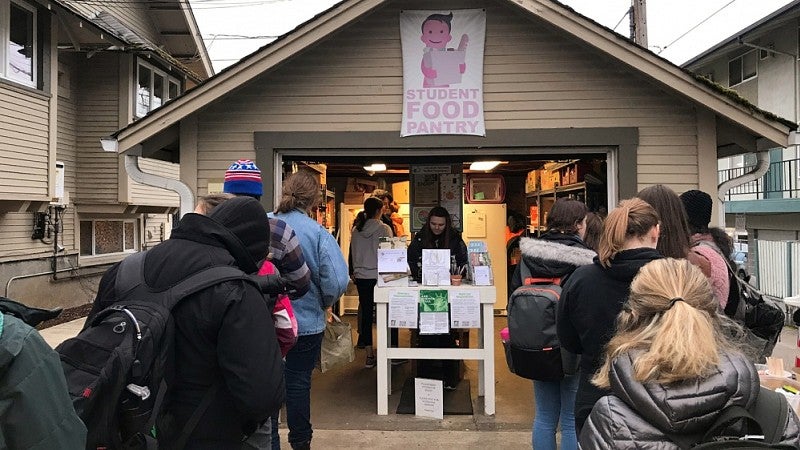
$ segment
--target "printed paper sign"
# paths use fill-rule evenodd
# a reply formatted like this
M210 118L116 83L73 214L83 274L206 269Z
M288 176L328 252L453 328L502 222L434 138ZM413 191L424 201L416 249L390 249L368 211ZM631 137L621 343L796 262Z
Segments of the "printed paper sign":
M426 11L400 11L400 24L403 60L404 102L401 136L446 134L485 136L483 105L483 61L486 21L485 11L481 9L468 10Z
M419 290L419 307L420 311L419 324L420 334L443 334L449 332L448 315L449 308L448 301L448 290Z
M428 286L446 286L450 284L450 249L422 249L422 284Z
M407 251L405 248L395 249L383 249L379 248L377 251L378 261L378 273L406 273L408 270L407 255Z
M456 290L451 292L449 297L450 305L451 328L480 328L480 295L478 291L472 290Z
M418 300L418 292L411 290L391 290L388 297L389 305L389 328L417 328Z
M443 419L443 381L439 380L420 378L415 378L415 415L421 417L426 417L438 419Z

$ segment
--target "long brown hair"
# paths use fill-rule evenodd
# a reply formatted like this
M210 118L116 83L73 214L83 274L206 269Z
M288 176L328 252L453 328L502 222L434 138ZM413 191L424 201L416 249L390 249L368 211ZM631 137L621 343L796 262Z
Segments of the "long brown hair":
M321 197L320 184L311 174L303 169L288 176L284 181L282 187L281 199L275 210L276 213L286 213L294 209L299 209L308 213L317 205Z
M652 261L640 269L631 286L628 301L617 319L617 332L606 347L605 361L591 382L602 388L610 388L609 372L615 358L624 353L636 350L633 365L633 378L640 382L668 383L707 376L719 363L720 350L734 350L724 331L727 319L718 313L718 303L715 299L711 285L700 269L684 259L665 258Z
M444 207L436 206L431 209L424 225L420 232L421 236L422 248L428 249L437 248L435 242L440 239L441 239L440 244L445 248L449 247L450 238L452 231L452 220L450 214ZM445 228L439 239L434 235L430 227L430 217L440 217L445 218Z
M598 250L598 257L603 267L610 267L610 262L623 248L627 240L631 238L640 238L646 236L651 229L659 224L659 218L657 212L646 202L637 198L632 198L621 202L607 217L601 237Z
M655 209L660 219L660 233L657 248L662 255L673 258L685 258L688 253L690 245L690 233L685 210L679 197L672 189L663 185L654 185L641 190L636 196L645 201Z
M586 216L586 228L585 235L583 240L587 247L588 247L596 252L599 248L599 242L604 226L604 220L598 213L590 212Z

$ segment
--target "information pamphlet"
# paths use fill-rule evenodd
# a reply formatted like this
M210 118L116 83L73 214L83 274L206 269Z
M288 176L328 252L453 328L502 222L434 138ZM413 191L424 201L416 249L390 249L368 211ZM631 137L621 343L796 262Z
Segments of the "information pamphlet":
M391 290L388 297L389 311L389 328L417 328L418 308L419 295L417 291L399 290Z
M480 328L480 292L472 290L458 290L450 293L450 326L453 328Z
M439 380L420 378L415 378L415 415L419 417L427 417L437 419L443 419L443 381Z
M449 332L448 314L449 308L447 290L419 290L419 334L444 334Z
M450 249L422 249L422 284L426 286L445 286L450 285Z
M378 272L382 274L389 273L406 273L408 269L407 256L407 250L404 248L379 248L377 251L378 259L377 263Z

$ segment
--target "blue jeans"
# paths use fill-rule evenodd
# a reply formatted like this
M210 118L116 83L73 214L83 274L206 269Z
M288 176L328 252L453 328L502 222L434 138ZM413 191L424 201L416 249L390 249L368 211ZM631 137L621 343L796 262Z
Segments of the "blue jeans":
M534 381L535 413L532 437L533 450L556 450L556 428L560 422L561 428L561 450L577 450L577 440L575 430L574 408L578 382L578 375L566 376L563 380L554 382Z
M288 440L291 445L306 443L311 441L313 432L310 420L310 403L311 377L320 353L323 333L299 336L296 345L288 352L284 369L286 392L286 421L289 429ZM272 449L280 450L280 441L278 433L278 424L277 417L272 417Z

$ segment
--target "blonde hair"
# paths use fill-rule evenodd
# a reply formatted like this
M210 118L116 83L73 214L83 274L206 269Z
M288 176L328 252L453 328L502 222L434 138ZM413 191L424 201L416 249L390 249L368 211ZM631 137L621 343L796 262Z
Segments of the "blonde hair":
M610 262L623 248L627 240L631 238L640 238L646 236L649 231L659 223L659 218L657 213L646 201L636 198L621 201L616 209L612 210L605 222L598 248L598 259L603 267L610 267Z
M299 209L308 213L316 207L321 197L320 184L309 172L301 170L288 176L284 181L282 187L281 199L275 210L276 213L286 213L294 209Z
M719 363L719 351L733 349L725 333L725 319L718 314L718 306L711 286L701 270L684 259L665 258L653 261L641 268L631 285L630 297L617 318L616 334L607 345L604 363L591 381L600 388L610 388L609 372L615 358L627 352L638 350L633 363L633 378L640 382L654 382L663 384L707 376Z
M199 197L196 205L195 212L200 214L207 215L215 208L227 200L235 197L235 195L228 193L218 193L216 194L210 194L203 196Z

